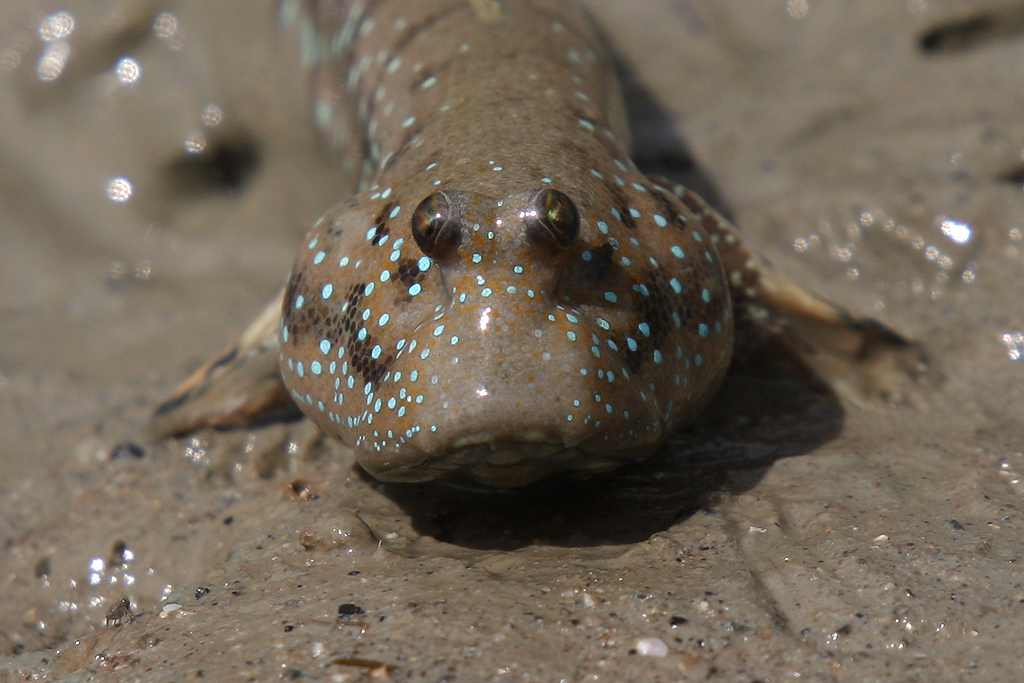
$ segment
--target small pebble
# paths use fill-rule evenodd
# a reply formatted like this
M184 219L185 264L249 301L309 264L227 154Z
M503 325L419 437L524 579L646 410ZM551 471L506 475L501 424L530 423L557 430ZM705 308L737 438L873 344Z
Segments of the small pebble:
M653 637L641 638L636 641L635 648L638 654L642 656L655 657L665 657L668 653L668 647L661 639Z

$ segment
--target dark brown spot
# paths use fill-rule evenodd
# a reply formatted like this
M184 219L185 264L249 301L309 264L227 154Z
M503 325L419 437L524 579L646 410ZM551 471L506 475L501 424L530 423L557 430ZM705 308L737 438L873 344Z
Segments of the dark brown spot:
M606 242L599 246L589 249L590 260L581 259L577 269L576 274L583 286L589 289L601 287L608 290L608 282L618 274L618 267L613 258L614 250L610 243Z
M684 229L687 225L687 221L681 214L682 207L678 205L678 200L660 187L655 186L650 188L650 192L654 200L658 207L658 211L663 217L667 219L672 226L680 230Z
M416 283L422 282L425 277L425 273L420 270L417 259L407 258L401 260L398 265L397 277L402 284L407 289Z

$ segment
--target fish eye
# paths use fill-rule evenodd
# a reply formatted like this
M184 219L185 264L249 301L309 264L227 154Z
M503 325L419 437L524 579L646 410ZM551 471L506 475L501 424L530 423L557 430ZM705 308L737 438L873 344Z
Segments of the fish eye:
M433 258L440 258L452 252L457 246L461 237L461 222L453 214L451 201L444 192L438 192L429 196L420 203L412 214L411 225L413 236L420 249L424 254Z
M531 243L555 251L563 249L574 241L579 231L579 214L575 205L569 197L563 193L552 189L541 189L532 198L530 208L521 213L526 229L528 238Z

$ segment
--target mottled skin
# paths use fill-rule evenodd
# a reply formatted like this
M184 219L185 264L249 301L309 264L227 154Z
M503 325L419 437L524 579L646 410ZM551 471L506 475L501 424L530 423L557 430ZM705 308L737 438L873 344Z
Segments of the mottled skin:
M429 480L461 469L486 482L516 485L559 469L606 469L646 455L678 424L693 417L719 385L731 356L732 320L725 274L702 218L673 195L641 174L631 162L618 87L591 28L570 2L503 2L489 18L470 2L381 3L356 16L342 14L328 35L355 35L344 47L349 100L374 102L357 126L366 128L373 168L366 189L326 215L310 234L286 290L281 330L282 372L295 400L324 430L354 447L361 464L376 476L393 480ZM566 246L530 242L523 222L535 194L545 187L563 192L579 211L578 235ZM412 215L421 201L442 190L458 222L459 244L443 258L427 257L412 235ZM372 57L368 69L359 68L364 54Z
M281 373L290 396L323 430L353 447L361 465L381 480L418 481L457 475L500 486L519 486L559 470L605 470L648 455L675 428L693 418L720 386L733 348L733 303L841 329L854 356L878 330L801 291L750 253L730 226L693 193L644 177L631 162L622 101L611 67L589 23L573 2L538 0L392 0L380 2L283 3L282 20L296 28L317 89L316 120L350 167L359 158L363 190L323 216L306 239L283 296L279 335L266 334L267 314L248 336L263 341L238 348L209 365L163 410L177 411L205 393L222 367L280 344ZM161 431L237 421L239 401L223 400L219 410L233 418L181 417Z

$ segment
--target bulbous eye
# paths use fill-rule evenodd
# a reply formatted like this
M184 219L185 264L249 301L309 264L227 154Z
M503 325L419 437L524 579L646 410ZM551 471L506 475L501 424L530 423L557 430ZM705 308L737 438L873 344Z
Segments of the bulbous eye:
M570 245L576 238L579 228L579 214L571 198L556 190L544 189L537 192L531 201L531 208L521 214L526 227L527 237L532 244L546 247L552 250L560 250Z
M418 246L424 254L433 258L438 258L450 253L457 247L461 237L461 224L452 213L451 203L445 193L439 192L429 196L420 203L412 215L411 222L413 236Z

